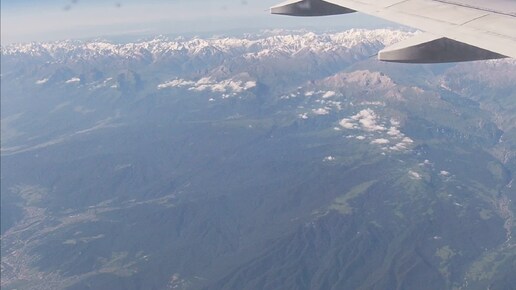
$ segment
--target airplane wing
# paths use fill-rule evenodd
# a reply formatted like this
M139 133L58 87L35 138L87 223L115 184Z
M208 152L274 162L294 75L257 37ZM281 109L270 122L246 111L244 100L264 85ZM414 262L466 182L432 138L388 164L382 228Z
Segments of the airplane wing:
M411 63L435 63L492 59L508 57L516 58L516 0L345 0L291 0L278 5L271 8L271 13L296 16L320 16L361 12L424 31L425 32L387 48L379 52L378 59L385 61Z

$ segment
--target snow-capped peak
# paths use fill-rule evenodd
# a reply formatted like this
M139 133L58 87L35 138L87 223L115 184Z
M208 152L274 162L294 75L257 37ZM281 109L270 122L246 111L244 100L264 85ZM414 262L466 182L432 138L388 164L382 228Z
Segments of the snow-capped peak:
M22 56L43 57L50 61L75 61L97 59L108 57L118 57L128 59L142 59L155 60L165 57L201 55L211 56L220 55L246 55L246 57L259 57L272 54L287 54L292 55L309 52L320 53L355 49L362 50L366 47L383 47L408 37L414 33L397 30L381 29L371 30L354 29L336 33L328 33L316 34L312 32L300 31L292 31L279 34L265 33L241 38L235 37L177 39L171 40L161 37L146 41L122 44L113 43L106 41L63 41L39 43L13 44L2 47L2 56Z

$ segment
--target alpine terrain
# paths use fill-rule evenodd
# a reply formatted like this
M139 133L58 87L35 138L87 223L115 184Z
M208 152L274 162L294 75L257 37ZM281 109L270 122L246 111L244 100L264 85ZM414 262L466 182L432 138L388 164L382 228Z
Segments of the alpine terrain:
M374 58L377 50L415 34L405 31L383 29L320 33L277 30L233 37L154 39L118 44L102 40L3 45L1 59L1 289L100 289L301 290L305 289L404 290L505 290L516 289L516 204L516 61L512 59L455 64L411 65L380 63Z

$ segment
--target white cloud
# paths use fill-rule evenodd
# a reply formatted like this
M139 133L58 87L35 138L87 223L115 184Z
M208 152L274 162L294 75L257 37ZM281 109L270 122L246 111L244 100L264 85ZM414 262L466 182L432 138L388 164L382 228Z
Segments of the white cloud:
M298 117L304 120L308 119L308 115L305 113L301 114L299 114Z
M328 98L333 97L336 95L336 92L332 91L328 91L322 95L323 100L324 99Z
M210 84L212 82L211 79L212 78L206 77L199 79L197 82L198 85L205 84Z
M353 116L352 115L352 119L358 121L361 125L364 130L372 132L377 131L382 131L386 130L386 128L378 124L377 123L377 116L374 111L368 108L368 109L361 110L360 112Z
M400 131L398 127L400 123L393 119L390 120L391 126L387 129L384 125L380 123L380 119L376 113L371 109L367 108L348 118L344 118L339 121L340 126L346 129L361 129L367 132L375 132L379 133L377 137L369 143L378 145L395 144L387 147L382 147L383 150L399 151L403 151L408 149L410 145L414 142L411 138L407 137ZM367 138L363 136L357 136L357 140L364 140Z
M326 101L327 104L335 107L336 109L340 111L341 109L342 111L342 107L341 102L329 100L330 101Z
M213 84L210 89L210 87L206 85L202 85L203 89L201 90L211 89L211 91L215 92L219 92L223 93L228 92L226 91L232 87L233 87L231 83L230 88L225 88L227 87L223 84L221 83L219 84Z
M402 135L402 134L399 129L393 126L391 126L388 131L387 134L394 137L401 137Z
M195 82L191 81L187 81L183 79L174 79L176 80L171 80L171 81L160 84L156 87L159 89L163 89L173 87L181 87L190 86L195 84Z
M392 126L396 127L400 126L400 122L394 119L391 119L390 122Z
M359 121L364 129L367 131L371 131L372 132L377 131L381 131L385 130L385 127L382 126L377 124L374 119L363 119Z
M391 142L387 139L383 138L380 138L376 139L372 141L371 140L371 144L377 144L381 145L385 144L389 144Z
M368 105L375 106L386 106L385 102L373 101L364 101L359 104L359 105L363 105L364 106Z
M348 129L352 129L356 128L356 127L352 120L347 118L342 119L339 123L339 125L343 127L344 128Z
M398 143L395 145L388 148L391 150L395 151L399 151L406 150L407 149L407 145L404 143Z
M208 86L203 84L199 84L201 85L195 86L188 88L188 90L195 91L204 91L208 89L210 87Z
M327 156L322 160L326 162L329 161L334 161L336 158L332 156Z
M329 110L326 108L320 108L316 109L313 109L312 112L317 115L327 115L329 114Z
M404 137L402 140L403 143L410 144L414 142L411 138L408 137Z
M408 149L408 148L413 142L413 140L411 138L407 137L403 137L403 139L398 143L394 146L392 146L388 149L395 151L400 151ZM397 137L402 137L403 135L402 133L401 135Z
M173 87L181 88L185 87L191 91L208 91L220 93L233 93L233 95L250 89L256 87L257 83L254 81L238 81L231 79L219 81L213 80L208 77L203 78L195 82L190 80L178 79L172 80L158 85L157 89L175 88Z
M246 81L244 85L244 89L247 90L253 88L257 86L257 83L254 81Z

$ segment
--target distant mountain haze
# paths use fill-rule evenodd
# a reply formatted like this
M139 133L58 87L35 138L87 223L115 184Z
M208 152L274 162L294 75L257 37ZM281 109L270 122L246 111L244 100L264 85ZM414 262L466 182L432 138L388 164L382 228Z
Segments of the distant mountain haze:
M306 18L300 19L274 17L269 14L268 8L278 3L274 0L260 1L236 0L172 0L168 1L162 0L139 1L133 0L61 0L57 1L49 0L37 1L27 0L17 1L8 0L2 1L1 22L2 44L39 41L51 41L65 39L96 39L100 37L126 41L158 35L203 35L210 38L213 34L241 33L273 28L307 28L325 30L331 27L337 30L348 28L361 28L400 27L394 24L361 14L354 14L347 17Z

